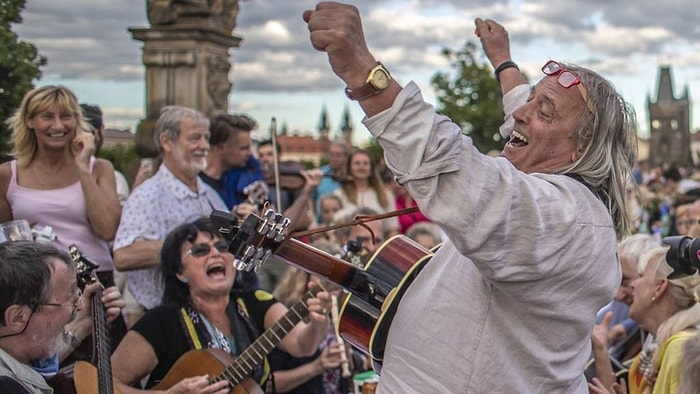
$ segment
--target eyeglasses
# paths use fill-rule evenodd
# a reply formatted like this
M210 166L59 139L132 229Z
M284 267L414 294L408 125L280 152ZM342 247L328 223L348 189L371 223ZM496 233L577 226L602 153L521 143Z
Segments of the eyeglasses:
M203 243L193 244L191 248L188 250L187 254L191 255L194 257L201 257L206 256L211 253L212 246L220 253L228 253L228 244L225 240L220 240L213 243Z
M76 288L76 291L77 297L75 301L71 303L40 303L36 305L39 306L51 306L60 307L71 306L71 316L75 316L79 307L80 303L82 299L82 291L78 288Z
M549 60L541 69L544 74L548 76L558 76L557 81L561 86L567 89L573 86L576 86L588 108L591 114L595 113L592 103L588 100L588 94L586 89L581 82L578 76L571 71L562 66L561 64L553 60Z

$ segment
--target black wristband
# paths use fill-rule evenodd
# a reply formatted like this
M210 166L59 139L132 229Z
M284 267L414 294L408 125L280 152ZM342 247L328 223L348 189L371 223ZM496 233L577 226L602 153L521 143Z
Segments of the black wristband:
M517 64L510 60L509 60L502 63L497 67L496 68L494 72L495 78L500 82L499 74L504 70L508 68L515 68L519 70L519 68Z

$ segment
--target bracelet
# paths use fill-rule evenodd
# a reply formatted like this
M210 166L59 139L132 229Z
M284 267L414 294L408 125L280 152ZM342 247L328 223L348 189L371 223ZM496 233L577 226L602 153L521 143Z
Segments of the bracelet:
M495 78L500 82L499 74L504 70L508 68L515 68L519 71L519 68L517 64L510 60L509 60L502 63L497 67L496 68L494 72Z

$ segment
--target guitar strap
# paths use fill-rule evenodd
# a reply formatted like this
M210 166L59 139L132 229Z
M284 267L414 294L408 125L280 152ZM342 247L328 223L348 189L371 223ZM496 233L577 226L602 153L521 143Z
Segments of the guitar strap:
M609 199L603 188L599 187L594 187L584 179L581 175L577 174L563 174L577 181L582 184L592 192L598 199L602 201L604 205L608 206Z

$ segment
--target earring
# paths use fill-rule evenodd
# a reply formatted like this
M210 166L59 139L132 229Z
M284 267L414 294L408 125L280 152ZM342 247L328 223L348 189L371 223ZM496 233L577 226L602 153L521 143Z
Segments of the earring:
M183 277L185 276L182 277L178 279L183 283L188 283L188 281L187 277Z
M655 302L656 298L657 297L653 296L652 295L651 302Z

